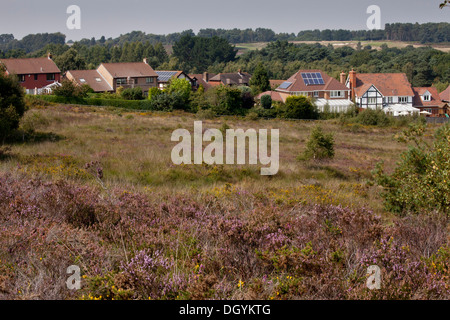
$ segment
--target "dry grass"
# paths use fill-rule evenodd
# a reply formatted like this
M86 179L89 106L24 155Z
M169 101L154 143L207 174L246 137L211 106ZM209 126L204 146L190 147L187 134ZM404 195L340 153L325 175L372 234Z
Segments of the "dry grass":
M326 191L333 199L333 203L354 206L368 206L379 212L383 211L378 188L367 183L372 169L378 161L385 161L387 170L392 169L399 155L406 147L394 141L393 135L401 129L366 127L352 128L351 126L343 127L333 121L322 122L325 131L334 132L336 155L332 161L320 163L301 162L296 159L304 149L311 129L315 124L311 122L275 120L260 120L252 121L241 118L231 117L203 121L203 128L219 128L226 122L231 128L280 129L280 171L275 177L264 177L259 174L259 166L235 166L231 165L217 166L174 166L171 161L171 150L176 143L170 141L172 132L179 127L193 131L194 116L186 113L165 114L126 112L121 113L116 110L84 107L52 106L29 112L38 112L50 122L49 126L41 131L51 132L62 138L60 140L35 143L19 143L12 146L11 155L0 163L0 171L12 171L17 170L35 175L44 175L55 178L66 178L77 179L90 184L95 183L83 169L86 163L98 161L103 169L105 184L109 187L123 187L141 191L150 189L163 195L182 193L205 193L228 184L236 188L243 188L251 192L263 192L289 190L295 195L294 199L309 196L300 192L302 186L315 185Z

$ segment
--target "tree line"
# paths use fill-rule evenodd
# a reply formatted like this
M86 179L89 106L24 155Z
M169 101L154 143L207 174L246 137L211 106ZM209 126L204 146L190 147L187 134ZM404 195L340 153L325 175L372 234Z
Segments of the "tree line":
M99 45L108 47L121 46L130 42L148 42L153 45L160 43L164 45L173 45L186 35L207 38L220 37L233 44L239 43L270 42L278 40L299 41L359 41L378 40L411 41L425 43L441 43L450 42L450 23L398 23L386 24L384 30L346 30L342 29L332 30L328 29L322 30L306 30L296 33L276 33L272 30L267 28L245 29L214 29L210 28L202 29L196 34L191 29L180 32L163 35L150 34L140 31L133 31L115 38L103 36L99 39L83 39L75 43L89 47ZM0 53L7 54L10 50L14 53L9 56L16 56L22 54L27 54L41 49L50 44L64 44L66 39L65 35L61 33L45 33L41 34L29 34L21 40L16 40L12 34L0 34ZM75 42L69 40L69 45Z

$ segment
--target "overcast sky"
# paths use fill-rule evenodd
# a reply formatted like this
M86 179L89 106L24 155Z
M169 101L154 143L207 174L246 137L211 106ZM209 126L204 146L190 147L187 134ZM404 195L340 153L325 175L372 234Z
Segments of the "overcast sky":
M439 9L440 0L315 0L308 1L297 0L136 0L0 0L0 33L12 33L18 40L29 33L61 32L67 35L67 39L78 40L82 38L116 37L134 30L139 30L147 33L166 34L191 29L195 32L203 28L270 28L277 32L297 33L302 30L315 29L343 29L358 30L367 29L366 22L369 16L366 12L368 5L378 5L381 9L381 23L406 22L450 22L450 8ZM81 30L67 30L66 23L69 16L66 12L68 5L78 5L81 9Z

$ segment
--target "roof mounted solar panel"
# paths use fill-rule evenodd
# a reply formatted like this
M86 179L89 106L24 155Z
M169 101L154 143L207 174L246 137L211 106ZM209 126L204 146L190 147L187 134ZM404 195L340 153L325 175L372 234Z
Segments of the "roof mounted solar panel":
M312 73L301 73L301 75L304 81L305 85L323 85L324 83L321 73L314 72Z
M279 89L286 89L293 84L291 83L293 82L286 82L288 81L284 82L279 86Z

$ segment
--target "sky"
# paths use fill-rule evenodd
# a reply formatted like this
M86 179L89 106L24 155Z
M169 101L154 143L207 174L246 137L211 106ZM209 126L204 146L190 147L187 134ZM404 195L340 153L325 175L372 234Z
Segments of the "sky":
M308 1L296 0L126 0L0 0L0 34L11 33L18 39L32 33L60 32L68 36L66 40L77 40L94 37L98 39L103 35L107 38L114 37L136 30L142 31L146 33L165 34L191 29L195 32L203 28L244 29L269 28L277 32L297 33L302 30L319 29L338 29L361 30L367 29L366 22L370 15L366 12L369 5L378 5L381 10L381 24L399 22L423 23L430 22L450 22L450 8L439 9L440 0L316 0ZM77 30L68 30L66 23L70 16L66 9L71 5L78 5L81 10L81 28Z

